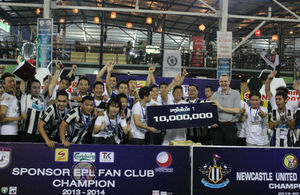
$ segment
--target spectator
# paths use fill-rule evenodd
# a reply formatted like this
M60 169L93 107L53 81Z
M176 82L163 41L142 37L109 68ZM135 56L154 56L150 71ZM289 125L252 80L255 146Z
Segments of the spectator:
M130 64L131 61L130 52L132 48L132 46L131 41L128 41L126 47L126 52L125 50L126 54L125 52L126 58L126 63L129 64Z

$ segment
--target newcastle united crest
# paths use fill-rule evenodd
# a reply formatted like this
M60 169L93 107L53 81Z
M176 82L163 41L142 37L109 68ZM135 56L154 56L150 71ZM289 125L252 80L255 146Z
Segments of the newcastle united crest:
M229 182L230 182L228 178L225 178L225 176L229 174L231 172L231 168L220 162L219 163L217 162L221 157L217 154L213 154L213 163L210 162L204 165L199 168L199 171L206 176L206 178L202 178L201 183L203 183L203 185L209 188L221 188L227 186Z

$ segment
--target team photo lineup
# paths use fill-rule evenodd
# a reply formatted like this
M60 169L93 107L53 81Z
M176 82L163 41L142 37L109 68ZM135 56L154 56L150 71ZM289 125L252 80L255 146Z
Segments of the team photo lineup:
M265 82L265 92L269 100L269 108L262 107L261 95L259 91L251 91L248 103L242 100L239 91L230 88L230 77L224 74L218 79L219 87L205 86L205 91L199 91L197 85L191 83L188 87L188 96L184 97L182 84L188 73L185 69L173 79L171 83L157 83L154 74L156 67L150 64L145 87L137 87L137 80L133 78L125 81L118 79L118 75L113 74L115 63L109 62L98 72L95 83L91 83L87 77L83 76L79 77L76 90L71 93L66 91L72 83L72 75L76 75L77 66L73 65L68 74L64 76L60 76L62 69L59 61L55 61L55 71L53 75L49 75L44 78L42 83L34 77L27 81L21 80L17 87L14 73L3 73L6 67L1 65L1 72L0 137L0 142L45 142L50 149L55 148L55 144L62 143L66 148L73 144L114 144L153 145L168 145L173 141L184 141L188 140L205 145L252 146L264 146L287 147L299 146L299 130L296 125L299 118L298 101L288 101L288 87L278 87L275 95L271 91L270 86L278 71L273 71L268 76ZM147 108L151 106L181 105L188 104L202 104L209 103L217 108L217 122L208 126L200 126L196 123L187 128L170 127L170 129L159 129L147 125ZM295 81L293 87L299 94L300 90L300 83ZM207 99L198 99L199 93L204 93ZM92 93L88 92L91 86ZM156 112L160 113L159 106Z

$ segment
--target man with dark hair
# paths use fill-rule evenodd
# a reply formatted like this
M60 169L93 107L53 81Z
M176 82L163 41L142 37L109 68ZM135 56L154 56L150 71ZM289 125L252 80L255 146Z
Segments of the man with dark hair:
M88 95L88 90L90 87L90 83L87 77L83 76L79 78L77 85L77 87L79 91L78 95L81 97Z
M272 131L270 146L283 147L289 147L293 146L294 142L293 135L294 134L293 130L295 129L295 120L293 115L294 115L291 109L286 107L287 101L287 94L281 91L278 91L275 96L276 100L277 109L273 109L269 119L269 127Z
M122 94L128 95L129 90L129 86L127 82L123 81L120 81L118 84L118 94ZM112 94L111 98L112 97L115 97L117 94Z
M145 132L149 131L152 132L156 132L157 130L153 127L151 127L147 126L146 121L146 114L147 116L146 109L146 105L151 99L150 93L151 89L150 87L144 87L139 90L139 93L140 101L135 104L134 105L132 109L132 116L130 126L131 124L131 131L133 138L130 142L133 144L140 145L145 144Z
M112 92L116 93L117 95L118 91L116 88L118 83L118 79L116 75L115 74L111 74L110 81L110 85Z
M162 92L167 89L168 85L166 82L161 82L159 85L159 93L158 100L156 101L161 102L163 103L162 96ZM171 99L173 98L171 94L168 98Z
M205 95L206 99L201 101L201 103L204 102L208 102L212 101L212 96L214 92L213 87L209 85L207 86L205 86Z
M54 149L55 147L55 143L59 143L60 142L59 135L59 126L62 120L66 115L70 109L68 105L69 102L68 97L68 93L64 90L60 90L57 94L56 99L56 103L53 104L49 106L48 107L45 112L41 117L38 125L38 129L41 135L50 149Z
M237 137L237 130L236 123L239 119L238 114L240 113L241 103L240 96L239 92L233 90L229 87L230 83L229 75L222 75L219 79L219 84L222 90L216 91L213 95L212 99L218 110L218 119L219 121L218 126L213 124L213 128L217 126L217 128L213 129L213 145L236 145Z
M146 132L145 138L146 144L155 145L161 145L161 144L163 140L163 136L165 132L165 130L163 130L159 129L161 130L154 133L150 132ZM157 85L152 85L151 87L151 91L150 93L151 97L151 101L145 105L147 106L145 107L152 106L157 106L162 105L162 102L158 100L159 90L158 86Z
M59 62L57 61L55 62L56 66L56 70L54 75L52 78L50 83L49 84L48 96L50 97L49 100L51 100L47 103L50 104L54 103L54 102L56 98L56 93L61 90L67 90L71 84L72 80L71 81L71 76L75 73L77 66L75 65L73 65L71 70L70 71L67 76L61 78L61 79L58 86L57 87L57 82L59 78L60 74L61 71ZM71 94L67 93L69 94L69 99L71 99Z
M91 137L90 137L92 133L94 124L94 120L92 114L93 109L94 111L94 98L91 96L86 96L82 98L82 103L81 105L70 110L70 111L65 117L59 126L60 138L62 142L65 147L69 147L71 143L78 144L88 143L90 141ZM67 138L66 135L66 130L67 132Z
M132 112L131 114L131 109L128 108L128 96L124 94L119 94L115 97L121 102L121 111L120 111L122 116L126 118L127 122L130 123Z
M0 141L4 142L13 142L18 141L18 122L22 119L20 115L20 110L18 101L15 95L15 90L16 84L14 75L10 73L4 73L1 78L3 81L3 86L5 90L5 92L2 96L2 100L0 104L0 120L1 124L0 133Z
M188 98L185 100L189 103L200 103L200 99L198 98L199 90L198 92L198 87L196 85L192 84L190 84L188 88Z
M187 140L192 140L194 142L199 142L203 143L204 141L204 140L200 138L204 136L203 135L201 127L195 127L191 128L187 128ZM185 99L186 102L191 103L200 103L201 100L198 97L199 91L197 86L193 84L190 84L188 88L188 98Z
M37 128L38 123L39 119L43 113L46 106L46 103L44 97L40 95L40 88L41 86L40 81L34 78L34 79L28 81L27 88L26 92L22 95L21 100L21 112L24 117L21 135L20 137L20 141L23 142L42 142L42 137L41 137Z
M201 130L201 134L202 140L200 142L207 145L212 145L212 132L213 134L212 126L205 126L207 127L202 127ZM204 92L206 99L201 100L201 103L210 102L212 101L212 96L214 92L213 87L209 85L207 85L206 87L205 85L205 90Z
M100 81L96 81L98 82L95 82L93 86L94 101L94 105L96 108L98 113L99 112L103 112L105 110L107 102L107 98L108 99L106 95L102 95L104 94L104 84Z
M151 98L151 100L148 104L147 102L147 106L158 105L162 105L162 102L158 100L159 94L159 89L157 85L152 85L151 88L151 94L150 92Z
M186 70L184 70L183 73L183 75L178 74L172 81L165 90L162 91L162 96L163 104L169 105L180 104L186 104L187 102L182 99L183 97L183 89L181 85L183 82L186 75L188 74ZM171 140L178 141L185 141L186 139L186 135L187 129L185 128L182 128L178 129L174 129L166 130L166 134L163 141L163 145L169 145ZM168 93L171 88L173 88L172 95L173 98L171 99L169 98Z
M168 86L169 85L165 82L161 82L159 85L159 88L160 92L164 91Z
M138 96L137 89L137 83L136 79L132 78L131 78L126 82L128 83L129 93L128 91L129 98L133 100L133 104L137 102L139 98ZM131 107L133 106L132 104Z
M83 97L87 96L91 96L91 93L88 92L88 90L90 87L90 83L87 77L83 76L81 77L80 77L77 83L77 85L78 93L74 93L72 94L72 98L70 102L71 107L75 107L80 105Z
M118 94L122 94L120 93L127 95L128 99L128 106L130 109L132 108L135 101L135 99L131 98L130 99L129 92L129 86L127 82L123 81L122 81L118 83ZM112 62L107 64L107 69L106 84L107 92L111 99L112 98L116 97L117 94L113 92L109 86L111 85L110 80L112 71L113 71L115 65L116 64Z

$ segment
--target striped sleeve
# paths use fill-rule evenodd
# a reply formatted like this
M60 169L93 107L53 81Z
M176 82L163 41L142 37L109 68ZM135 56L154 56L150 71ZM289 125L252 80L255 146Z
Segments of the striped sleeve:
M52 104L51 106L49 106L41 117L41 120L45 122L45 123L49 122L50 118L55 115L55 110Z
M68 125L72 120L76 119L77 115L78 117L77 107L73 109L68 113L67 114L64 119L64 120Z

